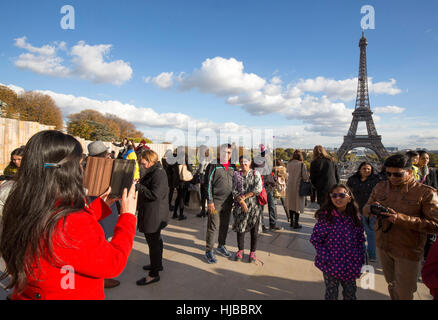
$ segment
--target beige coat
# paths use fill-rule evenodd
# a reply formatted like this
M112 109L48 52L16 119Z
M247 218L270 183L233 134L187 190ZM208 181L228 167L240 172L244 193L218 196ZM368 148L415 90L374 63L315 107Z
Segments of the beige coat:
M294 159L288 163L287 168L288 176L287 195L287 199L286 203L288 210L294 211L298 213L303 213L305 204L305 197L299 196L299 190L300 182L302 178L306 181L308 181L309 177L308 171L306 165L302 162Z

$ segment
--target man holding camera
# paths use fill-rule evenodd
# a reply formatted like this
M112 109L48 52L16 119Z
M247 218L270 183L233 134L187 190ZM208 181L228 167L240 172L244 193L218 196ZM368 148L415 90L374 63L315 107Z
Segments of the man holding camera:
M438 233L438 199L435 189L419 183L413 177L412 163L409 156L398 154L390 157L384 163L388 180L377 184L363 210L365 216L373 215L377 216L376 231L376 238L377 254L382 265L385 278L388 284L389 293L392 300L412 300L414 293L417 289L417 281L427 233Z

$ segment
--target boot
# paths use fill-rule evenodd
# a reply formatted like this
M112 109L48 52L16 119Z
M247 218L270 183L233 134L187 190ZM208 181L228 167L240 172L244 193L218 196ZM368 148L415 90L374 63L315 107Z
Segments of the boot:
M177 219L178 217L177 210L177 206L175 205L174 209L173 207L173 212L172 219Z
M302 228L302 225L298 224L299 218L299 213L296 213L295 211L294 216L294 221L295 219L293 226L294 229L298 229Z
M180 214L178 220L184 220L188 218L183 214L184 208L180 208Z
M290 227L293 228L294 224L294 214L295 212L291 210L289 210L290 222Z

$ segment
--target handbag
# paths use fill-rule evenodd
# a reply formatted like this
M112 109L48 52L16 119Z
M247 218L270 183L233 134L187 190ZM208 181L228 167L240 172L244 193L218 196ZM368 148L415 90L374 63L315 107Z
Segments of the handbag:
M305 197L306 196L310 196L312 193L312 186L310 181L304 181L303 178L302 173L302 169L301 171L301 178L299 188L299 196ZM304 164L305 163L302 163L302 167Z
M266 205L268 201L267 200L267 195L265 187L264 188L263 177L262 179L262 190L257 197L258 204L262 206Z
M182 164L184 165L178 165L179 167L179 176L181 181L188 182L192 180L193 179L193 175L188 169L186 164Z

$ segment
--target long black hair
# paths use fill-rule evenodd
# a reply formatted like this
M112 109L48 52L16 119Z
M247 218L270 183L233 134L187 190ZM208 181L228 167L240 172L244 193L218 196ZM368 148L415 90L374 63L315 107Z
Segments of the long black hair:
M363 166L368 165L371 167L371 172L370 176L374 175L375 174L375 170L373 166L370 162L366 161L365 161L361 163L360 164L355 174L353 174L359 178L361 178L361 174L360 171Z
M362 224L361 219L359 213L359 209L352 192L349 187L344 184L337 184L332 186L325 199L326 199L319 210L317 210L315 214L315 218L319 219L320 218L327 219L328 223L333 223L334 219L333 213L332 215L333 210L337 210L336 206L332 202L330 195L336 188L342 188L346 190L351 199L351 200L347 205L346 209L344 213L345 215L350 217L353 221L356 226L361 226Z
M55 227L59 221L73 212L77 212L83 209L85 204L85 195L83 187L83 171L80 164L83 150L81 145L74 137L55 130L46 130L38 133L31 137L25 147L22 161L16 182L5 204L3 214L3 229L0 244L0 252L6 263L6 272L0 277L0 281L11 274L11 281L7 288L16 287L17 292L22 292L27 284L27 276L31 275L33 270L33 263L37 262L37 268L41 258L45 259L52 263L61 263L54 254L51 240ZM61 240L65 241L65 237L61 236Z

